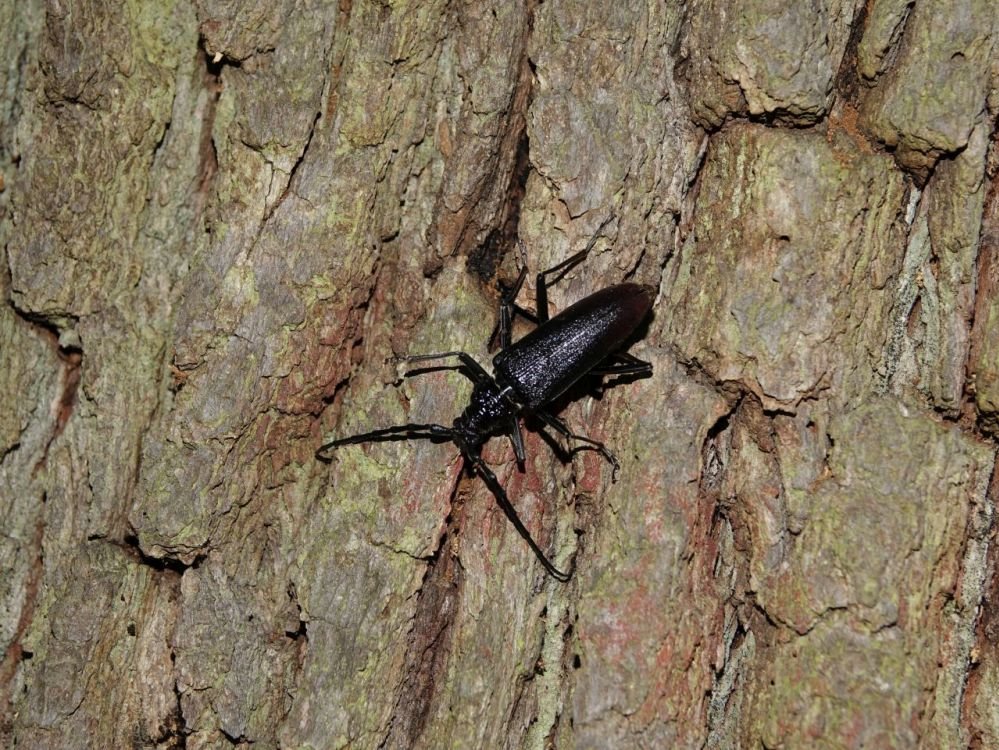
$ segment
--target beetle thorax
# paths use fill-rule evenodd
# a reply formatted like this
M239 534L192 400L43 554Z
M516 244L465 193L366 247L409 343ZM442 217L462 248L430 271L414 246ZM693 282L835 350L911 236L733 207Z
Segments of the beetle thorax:
M519 409L516 403L510 399L510 388L502 388L496 383L480 383L474 386L469 405L459 417L454 420L453 428L469 448L478 447L492 436L508 430L510 419L516 415Z

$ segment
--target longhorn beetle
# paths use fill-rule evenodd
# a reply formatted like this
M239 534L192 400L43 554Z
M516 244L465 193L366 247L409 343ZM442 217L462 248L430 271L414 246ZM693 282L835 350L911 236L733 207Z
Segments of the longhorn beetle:
M332 440L319 448L316 455L322 460L331 461L330 452L340 446L374 441L423 439L454 442L467 464L482 477L506 515L550 576L565 583L572 575L556 568L541 550L520 519L497 477L481 458L482 446L490 437L505 433L510 437L519 466L524 466L525 452L518 416L532 414L566 438L585 443L602 454L614 467L615 475L619 465L615 456L600 442L572 432L564 422L545 408L588 373L641 377L651 375L651 364L619 350L650 312L656 292L652 287L627 282L611 286L583 298L555 316L549 317L547 293L549 283L555 283L587 257L608 217L583 250L536 276L537 312L535 316L514 303L527 275L526 263L513 286L502 295L498 331L501 349L493 359L493 376L466 352L456 351L402 357L409 362L458 359L457 368L474 383L469 405L451 426L410 423ZM535 322L537 327L516 342L512 342L512 320L516 312Z

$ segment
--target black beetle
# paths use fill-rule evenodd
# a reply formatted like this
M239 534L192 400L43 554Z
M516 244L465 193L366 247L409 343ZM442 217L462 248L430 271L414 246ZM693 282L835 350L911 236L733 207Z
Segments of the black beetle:
M456 367L474 383L469 405L450 428L439 424L405 424L329 441L317 450L317 458L330 461L327 451L343 445L373 441L423 439L454 442L467 462L479 473L520 535L524 538L547 572L559 581L567 581L572 575L556 568L537 545L515 511L501 484L481 458L481 447L490 437L505 433L511 439L518 463L522 466L526 455L518 417L522 414L536 416L566 438L582 441L601 453L617 471L618 461L602 443L571 432L564 422L544 409L588 373L643 377L652 374L651 364L618 350L636 330L651 310L656 291L651 287L627 282L611 286L589 295L549 319L546 277L557 274L553 284L588 255L607 219L583 250L536 277L537 316L514 304L528 271L523 267L515 283L502 298L498 331L501 349L493 360L493 377L467 353L459 351L404 357L411 362L456 358L461 363ZM536 328L514 343L510 340L513 314L520 313L537 324Z

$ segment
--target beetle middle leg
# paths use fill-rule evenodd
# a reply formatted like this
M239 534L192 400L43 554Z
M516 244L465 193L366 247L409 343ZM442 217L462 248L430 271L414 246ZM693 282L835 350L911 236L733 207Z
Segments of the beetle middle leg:
M597 229L584 249L574 254L551 268L541 272L536 277L537 317L537 322L541 324L549 321L550 313L547 291L549 285L559 282L569 271L580 263L586 258L598 239L601 231L612 219L613 215L605 219ZM546 279L549 275L554 277L550 282Z
M613 466L612 477L615 481L620 465L615 455L601 442L581 434L573 433L561 419L545 411L536 411L535 415L553 429L567 439L585 443L601 454Z

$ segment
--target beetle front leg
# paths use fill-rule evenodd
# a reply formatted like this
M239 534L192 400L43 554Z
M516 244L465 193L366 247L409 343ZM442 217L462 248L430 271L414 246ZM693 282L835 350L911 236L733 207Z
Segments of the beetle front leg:
M316 452L316 457L327 462L331 460L330 451L343 445L358 444L366 442L375 442L399 440L425 439L442 441L455 439L453 429L437 424L410 423L376 430L331 441L321 446Z
M518 464L522 470L526 458L526 454L522 435L519 420L515 415L510 417L508 432L515 454Z

